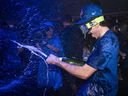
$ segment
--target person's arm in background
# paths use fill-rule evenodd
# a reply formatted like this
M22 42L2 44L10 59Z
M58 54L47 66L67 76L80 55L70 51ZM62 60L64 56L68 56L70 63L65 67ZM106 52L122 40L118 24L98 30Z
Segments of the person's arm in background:
M54 51L54 52L58 52L59 50L59 49L50 44L49 44L45 42L43 42L43 46L45 46L50 49ZM40 44L38 43L36 43L36 47L40 50L42 50Z
M52 45L48 44L46 46L50 49L57 53L59 50L58 48Z
M62 48L61 43L59 37L53 37L55 38L51 41L53 42L47 43L45 44L47 48L48 48L57 53L60 51L61 51Z

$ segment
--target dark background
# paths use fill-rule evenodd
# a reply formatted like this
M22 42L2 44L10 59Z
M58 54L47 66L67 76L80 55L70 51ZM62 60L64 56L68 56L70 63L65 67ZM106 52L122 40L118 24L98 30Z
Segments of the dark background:
M62 0L60 1L64 3L64 13L71 14L75 16L78 16L81 8L83 6L85 6L83 5L91 1L98 3L100 3L102 7L105 14L115 14L116 13L117 14L128 13L128 8L127 3L128 5L128 0Z

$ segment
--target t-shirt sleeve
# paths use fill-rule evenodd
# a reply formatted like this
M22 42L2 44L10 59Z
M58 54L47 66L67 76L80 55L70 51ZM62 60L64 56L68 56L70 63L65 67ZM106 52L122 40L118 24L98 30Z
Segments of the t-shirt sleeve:
M106 39L101 40L99 46L98 44L98 48L95 49L89 57L87 63L89 65L94 68L99 70L103 70L107 65L112 56L112 52L114 49L114 44L111 39L104 38Z

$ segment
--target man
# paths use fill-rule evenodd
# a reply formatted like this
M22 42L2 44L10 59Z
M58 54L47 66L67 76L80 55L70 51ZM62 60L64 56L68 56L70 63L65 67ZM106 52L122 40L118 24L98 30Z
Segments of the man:
M46 62L54 64L64 69L73 75L79 78L84 79L85 79L85 83L82 85L77 93L77 96L116 96L118 84L118 76L117 72L118 62L118 56L119 46L117 38L113 32L106 26L103 14L101 8L97 5L93 4L89 4L82 9L81 14L81 20L77 23L80 24L80 27L84 33L88 32L92 35L91 36L97 39L97 41L85 65L81 66L71 65L62 61L57 57L51 54L47 59Z

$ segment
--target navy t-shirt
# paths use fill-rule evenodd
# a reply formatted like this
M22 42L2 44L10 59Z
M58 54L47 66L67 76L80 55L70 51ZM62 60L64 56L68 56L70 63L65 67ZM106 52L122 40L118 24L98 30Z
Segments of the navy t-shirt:
M118 88L118 60L119 44L117 38L114 33L110 30L106 32L104 36L97 40L97 41L92 52L87 61L87 64L92 67L98 70L87 80L86 80L84 84L79 91L77 95L80 96L116 96L116 95Z

